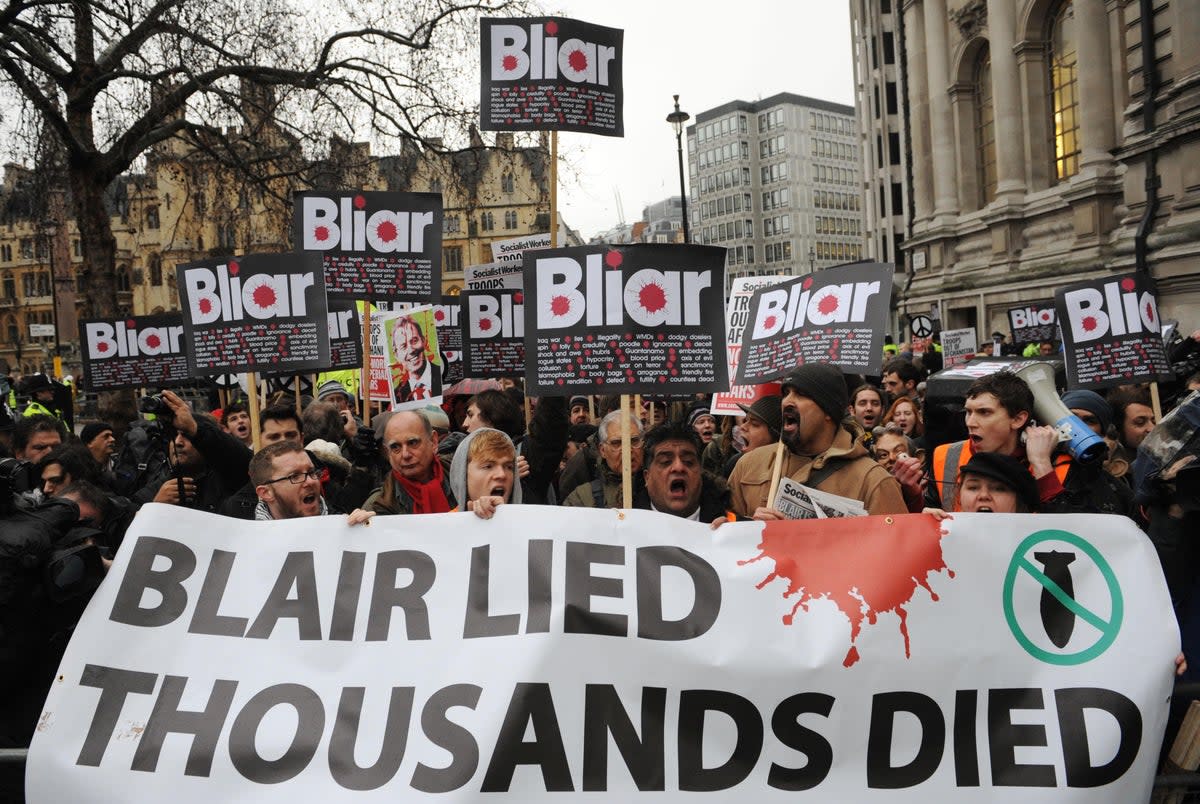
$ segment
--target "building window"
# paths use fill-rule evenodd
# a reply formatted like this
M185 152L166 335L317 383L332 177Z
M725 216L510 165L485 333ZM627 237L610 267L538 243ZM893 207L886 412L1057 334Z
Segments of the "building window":
M127 292L131 291L131 278L128 266L122 265L118 269L116 273L116 284L118 292Z
M16 299L16 285L14 275L10 272L5 272L3 280L3 298L8 299Z
M501 189L503 193L510 194L514 193L514 176L510 173L503 173L501 179Z
M982 208L995 198L997 181L994 112L990 68L990 53L986 48L978 57L974 79L975 113L975 132L977 179L979 191L979 206Z
M6 323L7 337L8 342L14 344L18 343L20 339L20 331L15 319L11 316L9 316Z
M430 192L436 194L442 194L443 190L442 180L438 178L435 178L430 181Z
M462 246L444 246L443 251L444 262L443 269L446 272L459 272L463 270L462 259Z
M13 259L13 255L12 246L8 244L0 246L0 260L7 262L11 262Z
M163 282L162 263L161 255L157 253L153 253L148 257L150 281L153 286L161 286Z
M495 226L493 213L489 211L481 214L480 221L480 228L484 231L493 231Z
M145 215L147 228L151 230L156 230L160 228L160 223L159 210L157 206L151 206L146 209Z
M518 224L518 216L516 210L509 210L505 212L505 228L511 230L517 229Z
M443 219L443 234L450 234L459 233L461 224L459 216L455 215L446 215Z
M22 238L19 243L20 251L20 255L22 259L32 259L34 255L34 244L32 238Z
M1079 142L1077 54L1075 44L1075 28L1072 3L1068 0L1059 9L1052 23L1049 40L1050 44L1049 63L1055 162L1055 172L1058 180L1063 180L1077 173L1080 149Z

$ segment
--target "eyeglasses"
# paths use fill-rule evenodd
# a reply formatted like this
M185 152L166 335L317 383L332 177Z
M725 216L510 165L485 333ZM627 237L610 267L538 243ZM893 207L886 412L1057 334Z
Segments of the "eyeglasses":
M610 439L604 442L608 446L613 449L618 449L622 446L622 441L619 437L615 439ZM629 442L631 447L639 447L642 443L642 437L631 435Z
M269 485L286 480L290 483L296 485L304 483L307 479L318 479L320 475L320 471L315 468L305 472L296 472L284 477L277 478L266 481L262 485Z

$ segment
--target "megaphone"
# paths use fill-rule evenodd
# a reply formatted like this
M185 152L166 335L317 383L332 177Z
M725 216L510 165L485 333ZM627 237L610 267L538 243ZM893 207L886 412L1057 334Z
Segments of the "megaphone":
M1053 425L1059 431L1059 440L1074 459L1083 465L1104 459L1107 453L1107 445L1102 436L1098 435L1064 405L1058 396L1052 368L1045 363L1035 362L1014 372L1031 388L1034 400L1033 415L1040 423Z

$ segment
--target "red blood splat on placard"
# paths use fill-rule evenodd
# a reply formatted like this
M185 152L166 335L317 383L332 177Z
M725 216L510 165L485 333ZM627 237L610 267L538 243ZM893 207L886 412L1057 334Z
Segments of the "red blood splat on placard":
M486 332L491 329L492 324L490 318L482 318L478 323L479 329Z
M518 61L516 57L512 55L505 55L502 60L502 69L507 72L516 70L518 65Z
M109 348L108 343L101 341L96 344L96 351L100 353L107 352Z
M553 315L561 317L567 314L570 310L570 302L569 298L563 295L553 297L550 301L550 310Z
M558 24L554 21L549 21L545 24L544 29L546 34L552 36L556 35L558 31Z
M1091 316L1087 316L1081 321L1081 325L1084 331L1090 332L1096 329L1098 325L1097 320Z
M228 264L228 273L232 276L236 276L239 274L240 268L239 264L235 261L230 261Z
M812 278L809 277L802 281L802 288L806 290L810 288L813 282Z
M355 196L353 200L353 204L355 208L360 210L366 207L366 198L360 194Z
M1146 308L1146 315L1147 321L1154 322L1155 314L1153 304L1147 301Z
M136 326L136 322L132 319L127 319L125 323L128 329L134 329Z
M777 318L773 315L768 315L764 321L764 327L768 329L774 328L777 322Z
M376 235L382 242L389 243L396 239L398 235L397 228L393 222L384 220L376 228Z
M252 294L252 299L255 305L262 309L265 309L275 304L277 299L275 291L269 285L263 284L256 288Z
M210 300L206 298L199 299L198 306L197 304L200 313L206 315L212 311L212 304Z
M819 312L825 315L829 315L837 311L839 304L838 298L833 293L825 296L818 301L817 308Z
M577 49L568 54L567 62L573 71L579 73L586 71L588 64L588 60L586 55L581 49Z
M313 231L314 239L320 242L323 242L329 238L330 234L328 227L322 225L315 227Z
M894 517L889 525L884 518L833 518L809 521L765 522L759 556L739 562L739 566L770 558L775 564L770 574L755 586L760 589L781 576L789 582L783 597L801 596L781 621L790 626L799 610L808 611L808 603L819 598L833 601L850 622L850 644L842 665L848 668L860 660L855 644L864 620L875 625L879 614L893 611L899 618L907 658L911 656L906 605L911 602L918 586L925 588L935 603L939 599L928 583L929 574L945 570L951 579L955 573L946 566L941 549L942 525L929 514Z
M523 292L518 292L513 294L513 297L512 297L514 304L523 304Z
M655 313L660 311L666 307L667 301L665 290L660 284L653 282L647 282L638 290L638 301L642 308L649 313Z
M441 310L437 310L434 314L434 317L436 321L440 322L445 320L445 312Z
M623 258L621 253L615 250L611 250L606 253L604 260L605 264L611 269L617 268L622 264Z
M158 348L161 344L161 340L159 336L152 333L147 336L145 340L146 346L152 349Z
M1135 281L1131 278L1124 278L1120 283L1121 289L1126 292L1132 291L1135 287Z

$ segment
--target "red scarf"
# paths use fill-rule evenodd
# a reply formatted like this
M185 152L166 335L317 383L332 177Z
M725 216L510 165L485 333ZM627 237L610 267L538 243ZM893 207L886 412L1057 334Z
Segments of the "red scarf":
M442 513L449 512L450 506L443 489L444 471L440 461L435 458L432 465L432 476L429 481L422 483L414 482L407 479L393 469L392 474L394 479L413 501L412 513L416 514L429 513Z

